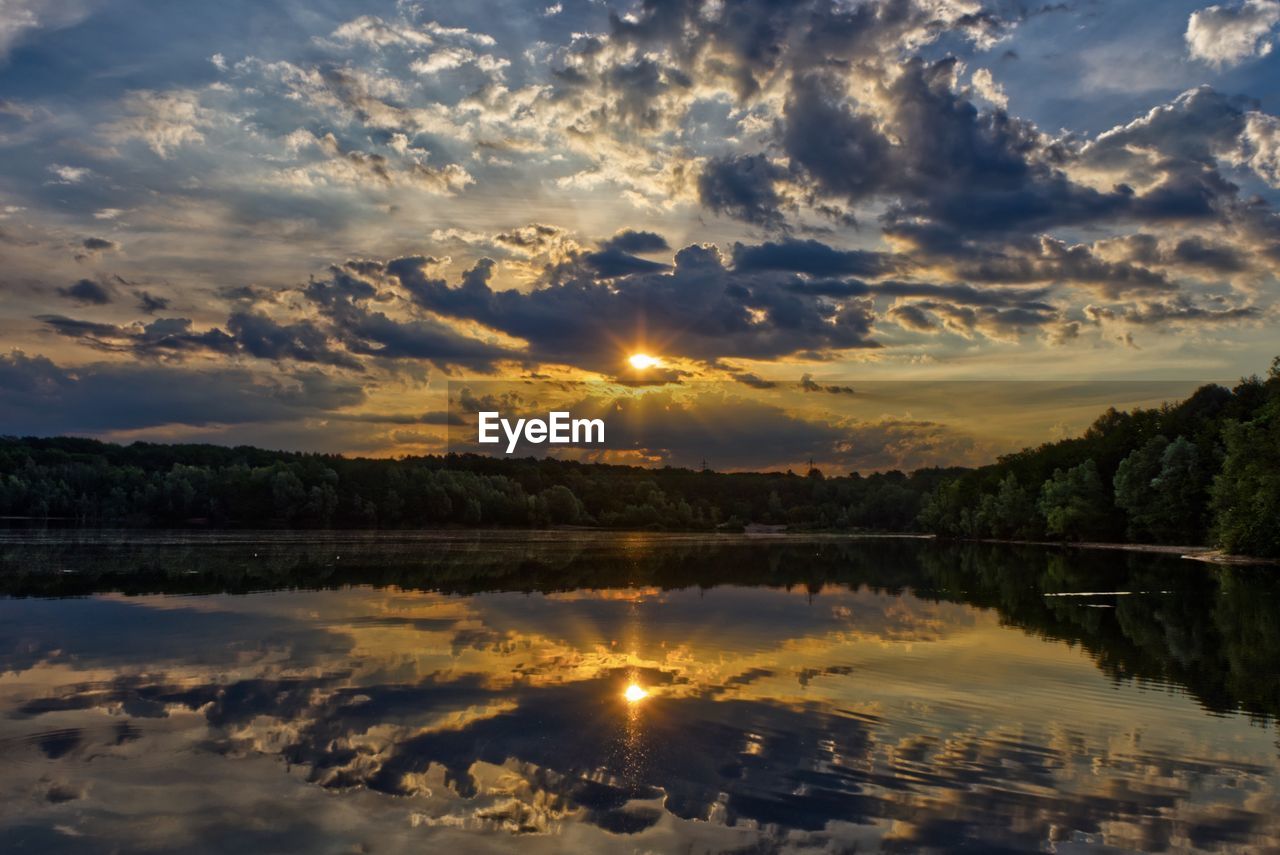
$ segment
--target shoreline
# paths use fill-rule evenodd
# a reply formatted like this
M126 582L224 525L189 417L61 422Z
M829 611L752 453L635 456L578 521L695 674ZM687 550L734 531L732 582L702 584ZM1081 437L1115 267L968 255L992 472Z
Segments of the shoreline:
M957 539L957 542L983 543L1102 550L1125 551L1176 556L1184 559L1219 565L1250 566L1280 565L1280 560L1250 556L1231 555L1215 547L1101 542L1084 541L1080 542L1052 541L1013 540L990 538Z
M50 534L91 533L101 537L111 534L121 535L120 542L153 540L158 537L175 537L180 540L228 536L232 540L251 540L254 534L311 538L331 536L439 536L454 537L483 534L552 534L559 532L627 536L640 534L663 536L676 539L737 537L752 540L800 538L820 538L932 540L944 543L976 543L1053 548L1122 551L1171 556L1221 566L1280 566L1280 559L1226 554L1215 547L1084 541L1078 542L1023 540L990 538L950 538L924 532L845 531L821 530L780 530L770 526L762 530L663 530L610 528L570 525L541 528L511 527L477 527L318 529L211 527L168 528L62 525L33 527L0 525L0 542L13 542L15 534L24 532Z

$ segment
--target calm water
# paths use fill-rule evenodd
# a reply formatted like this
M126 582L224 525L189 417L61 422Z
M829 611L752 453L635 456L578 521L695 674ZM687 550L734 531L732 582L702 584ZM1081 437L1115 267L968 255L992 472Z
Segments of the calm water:
M1280 570L1220 569L1164 556L888 540L541 534L401 535L74 535L7 532L0 536L0 842L4 851L447 852L1036 851L1252 851L1280 845L1280 753L1274 721L1280 701Z

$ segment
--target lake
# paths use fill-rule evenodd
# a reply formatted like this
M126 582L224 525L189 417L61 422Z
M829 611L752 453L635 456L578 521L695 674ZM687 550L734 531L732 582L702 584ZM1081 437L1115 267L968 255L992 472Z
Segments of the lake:
M1163 555L889 538L571 533L140 533L6 530L0 536L0 850L20 852L593 852L1248 851L1280 846L1280 569L1219 567Z

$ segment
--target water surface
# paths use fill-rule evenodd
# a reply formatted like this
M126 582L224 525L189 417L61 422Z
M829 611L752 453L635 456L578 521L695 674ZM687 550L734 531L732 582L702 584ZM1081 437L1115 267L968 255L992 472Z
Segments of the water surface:
M1220 569L1167 556L889 539L587 534L111 534L12 532L0 535L0 849L8 851L400 852L1078 851L1251 851L1280 845L1280 753L1273 721L1280 708L1280 590L1274 569Z

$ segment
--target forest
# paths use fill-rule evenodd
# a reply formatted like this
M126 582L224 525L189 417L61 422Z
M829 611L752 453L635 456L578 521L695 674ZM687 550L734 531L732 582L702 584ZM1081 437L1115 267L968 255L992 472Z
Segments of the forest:
M63 521L68 524L151 527L408 528L487 526L539 527L572 525L622 529L737 530L753 522L807 530L925 532L956 539L1095 541L1217 546L1234 554L1280 558L1280 361L1277 357L1266 378L1247 377L1232 388L1207 384L1184 401L1150 409L1104 412L1081 436L1023 450L983 467L875 473L723 473L675 468L648 468L545 459L451 455L376 459L190 444L115 444L80 438L0 437L0 516Z

